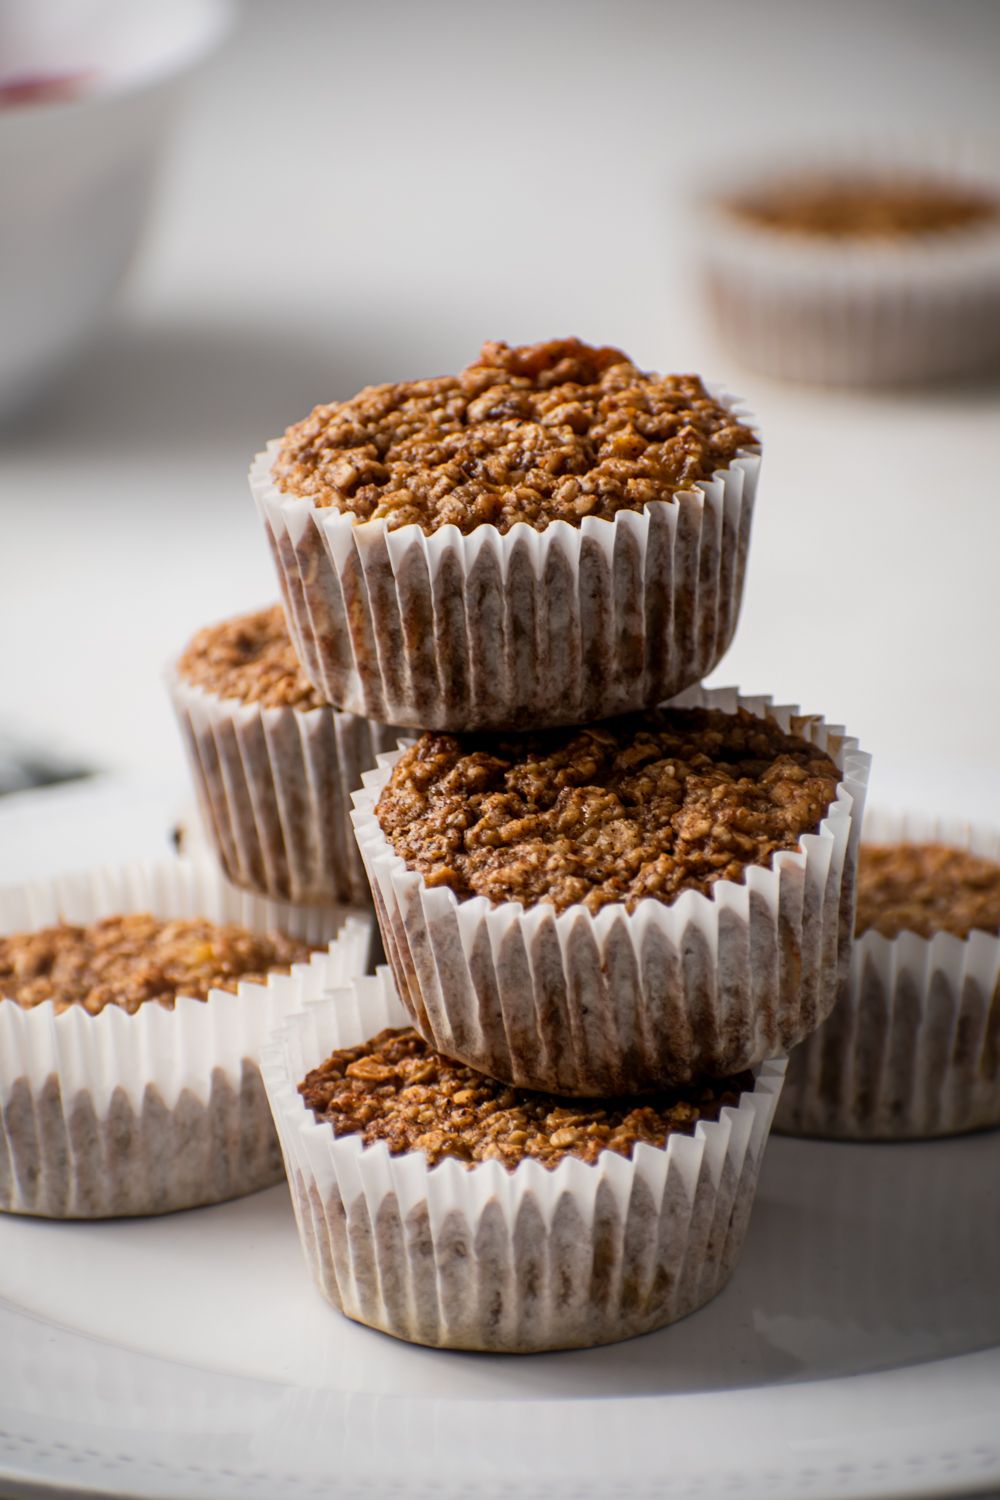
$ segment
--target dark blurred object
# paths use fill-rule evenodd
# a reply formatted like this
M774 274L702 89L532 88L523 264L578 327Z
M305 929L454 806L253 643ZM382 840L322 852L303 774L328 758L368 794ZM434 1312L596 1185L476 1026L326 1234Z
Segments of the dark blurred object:
M45 750L0 736L0 796L85 778L95 774L94 768L64 759Z

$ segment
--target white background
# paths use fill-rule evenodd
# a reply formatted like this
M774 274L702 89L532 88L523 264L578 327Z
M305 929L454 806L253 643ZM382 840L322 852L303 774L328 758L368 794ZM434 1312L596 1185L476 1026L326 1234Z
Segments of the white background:
M174 138L147 244L118 319L70 381L0 439L0 707L4 727L104 765L182 782L180 751L160 672L198 625L275 597L270 560L244 481L251 453L317 402L347 395L363 383L440 372L468 363L484 337L529 340L570 333L621 345L648 368L697 369L746 395L765 427L766 453L744 613L735 645L713 679L771 693L846 723L877 756L874 797L891 803L921 797L951 811L1000 815L996 641L1000 607L1000 386L930 390L904 396L836 393L773 384L741 368L703 329L684 264L685 186L703 163L774 140L883 127L910 134L1000 130L1000 7L988 3L680 4L647 0L325 4L249 4L225 50L197 80Z

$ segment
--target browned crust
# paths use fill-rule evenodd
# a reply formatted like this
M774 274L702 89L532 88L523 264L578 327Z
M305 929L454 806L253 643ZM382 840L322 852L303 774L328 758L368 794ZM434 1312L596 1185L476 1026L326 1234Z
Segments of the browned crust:
M860 851L856 935L872 929L890 939L908 931L927 939L941 931L965 938L974 930L1000 934L1000 864L967 851L934 843L917 844L901 843L886 845L863 845Z
M275 606L233 618L202 628L191 640L175 666L179 677L186 683L218 697L266 707L286 707L306 711L326 706L325 701L303 673L289 636L281 606Z
M393 850L430 885L448 885L460 899L482 894L492 901L549 902L559 911L581 901L593 912L614 901L632 908L645 896L671 903L686 889L707 893L718 879L740 880L747 865L768 865L777 850L796 848L803 833L815 830L835 796L841 774L828 755L772 722L741 710L663 709L588 726L518 737L425 735L399 759L375 809L378 821Z
M287 973L292 964L306 961L312 950L305 944L281 934L262 935L232 924L221 925L202 919L160 920L149 913L109 916L86 926L63 924L0 938L0 998L13 1000L28 1009L52 999L57 1013L77 1004L94 1016L111 1004L131 1014L150 1001L170 1008L181 995L204 1001L211 989L235 990L242 981L263 982L269 973Z
M339 1135L360 1134L366 1146L384 1140L392 1155L421 1150L431 1166L449 1156L468 1164L497 1159L509 1169L530 1158L550 1168L570 1156L592 1163L605 1149L629 1158L640 1141L662 1149L672 1133L691 1134L699 1120L717 1120L724 1105L738 1107L740 1094L753 1088L752 1074L652 1094L641 1099L573 1100L506 1086L430 1049L412 1029L387 1029L361 1045L336 1051L298 1085L307 1106Z
M478 361L457 375L367 388L348 401L321 406L285 433L272 473L279 490L353 515L358 522L382 519L390 529L413 523L430 533L450 523L466 533L485 523L504 533L521 521L540 531L557 519L577 526L587 516L610 520L621 510L638 511L654 500L668 500L730 464L740 450L757 443L756 434L711 397L697 375L653 375L642 372L620 351L566 339L512 348L503 343L484 343Z
M820 174L779 183L732 197L728 204L730 211L757 226L776 231L830 239L854 238L891 241L982 225L1000 216L1000 201L994 196L960 182L926 176L884 175L878 177Z

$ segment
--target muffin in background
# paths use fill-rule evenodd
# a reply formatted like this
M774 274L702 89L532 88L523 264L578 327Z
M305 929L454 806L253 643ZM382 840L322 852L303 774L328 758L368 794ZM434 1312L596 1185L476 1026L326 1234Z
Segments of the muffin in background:
M349 400L319 407L256 457L250 485L271 543L295 648L309 679L330 703L381 722L436 729L531 728L582 722L649 706L701 679L718 662L732 638L740 606L760 454L760 435L741 408L691 375L648 375L618 350L565 339L525 347L485 343L476 362L457 375L368 388Z
M1000 369L1000 164L973 160L971 153L931 150L924 156L875 143L854 153L821 153L789 161L787 152L765 165L749 163L698 195L696 207L696 256L706 308L720 338L743 363L776 377L835 385L899 384L981 374Z
M591 1347L660 1328L696 1310L722 1289L734 1269L744 1239L784 1063L766 1063L754 1074L651 1100L576 1102L539 1098L487 1080L427 1049L411 1032L387 970L383 969L287 1021L265 1053L263 1074L282 1145L303 1251L321 1294L349 1317L399 1338L435 1347L511 1352ZM412 1118L415 1106L435 1119L427 1129Z
M362 772L375 767L378 752L396 747L397 730L330 707L304 676L291 643L280 604L205 627L194 637L168 675L168 686L187 754L205 830L228 877L239 886L279 900L318 905L343 903L370 906L371 896L350 823L351 793L361 786Z
M828 1021L790 1054L786 1091L776 1124L784 1133L859 1140L915 1140L1000 1125L1000 835L995 830L944 823L919 815L874 813L866 820L860 860L857 929L848 980Z

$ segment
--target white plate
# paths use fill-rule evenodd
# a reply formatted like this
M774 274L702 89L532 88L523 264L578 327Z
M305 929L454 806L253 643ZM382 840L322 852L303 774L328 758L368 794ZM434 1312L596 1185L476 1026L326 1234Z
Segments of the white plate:
M0 1217L0 1489L6 1496L61 1491L198 1500L296 1500L304 1496L569 1497L734 1495L745 1500L952 1494L1000 1487L1000 1132L960 1140L901 1146L846 1146L773 1139L745 1252L730 1288L708 1308L665 1332L597 1351L526 1357L461 1355L412 1348L345 1321L321 1300L306 1275L284 1187L228 1205L158 1219L79 1225ZM0 843L15 830L0 808Z

